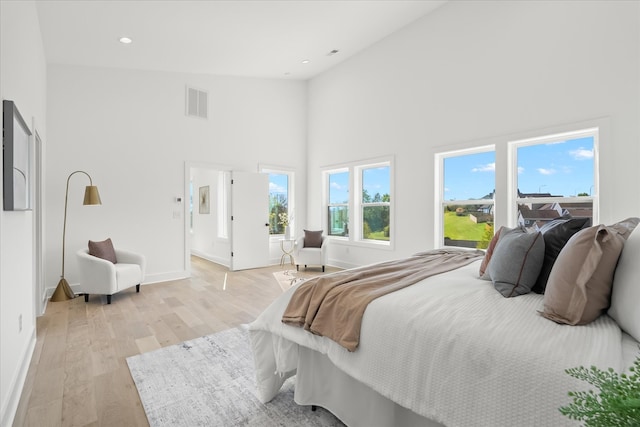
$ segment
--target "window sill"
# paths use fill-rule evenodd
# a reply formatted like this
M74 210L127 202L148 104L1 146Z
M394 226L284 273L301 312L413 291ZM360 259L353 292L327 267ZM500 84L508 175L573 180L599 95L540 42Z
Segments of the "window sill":
M332 244L347 246L367 248L383 250L389 251L394 250L394 244L390 241L361 240L357 241L353 240L349 240L349 238L336 236L329 236Z

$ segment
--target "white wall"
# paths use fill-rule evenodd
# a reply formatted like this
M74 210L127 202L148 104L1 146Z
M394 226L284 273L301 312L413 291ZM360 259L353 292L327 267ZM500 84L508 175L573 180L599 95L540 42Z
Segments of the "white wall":
M636 164L640 155L640 3L608 1L572 2L502 2L454 1L445 4L433 13L392 35L366 51L312 80L309 85L308 224L321 226L322 201L320 171L322 167L347 161L396 154L394 252L335 244L330 247L330 264L349 266L405 256L434 246L434 189L433 154L440 147L499 137L604 117L609 119L611 133L600 145L601 222L611 223L629 216L640 216L639 169Z
M218 225L219 224L220 208L219 198L221 197L220 192L220 182L225 179L219 175L226 173L220 170L199 168L192 168L191 171L193 187L193 226L190 232L190 245L191 253L198 256L226 266L230 266L230 240L227 238L221 238ZM199 188L205 186L209 186L210 204L210 209L208 214L199 212ZM224 191L221 196L224 197ZM188 195L186 201L188 204Z
M0 415L0 425L7 426L11 424L15 413L35 342L35 320L36 316L33 269L33 235L32 212L10 212L0 211ZM47 143L45 106L46 88L46 66L35 4L31 1L15 2L2 1L0 5L0 98L14 100L29 128L35 118L38 125L38 131L43 141ZM19 331L18 318L22 315L22 330Z
M144 253L147 258L147 282L183 277L186 273L184 207L174 201L178 195L186 201L184 162L223 164L240 171L257 172L258 163L276 163L292 167L305 162L306 98L306 83L297 81L258 79L56 65L49 65L48 96L47 210L46 276L50 287L54 287L60 273L60 243L63 218L65 182L69 173L78 169L86 170L99 188L103 206L83 208L81 199L88 180L81 173L73 177L70 188L67 226L66 279L73 285L79 282L74 252L87 245L87 240L100 240L110 236L116 246ZM185 84L209 91L209 120L184 116ZM301 180L299 188L305 188L306 183Z

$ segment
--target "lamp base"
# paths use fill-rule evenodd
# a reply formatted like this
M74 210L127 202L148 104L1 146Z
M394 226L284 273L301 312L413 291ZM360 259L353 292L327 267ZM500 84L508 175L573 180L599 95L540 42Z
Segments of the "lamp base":
M75 298L76 296L72 290L65 278L61 278L55 290L50 299L50 301L54 302L63 301L69 300Z

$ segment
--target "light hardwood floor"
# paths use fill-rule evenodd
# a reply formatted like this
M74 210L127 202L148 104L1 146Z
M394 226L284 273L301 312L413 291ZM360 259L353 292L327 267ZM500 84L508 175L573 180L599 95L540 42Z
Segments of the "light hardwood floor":
M138 294L133 287L113 296L111 305L107 305L105 296L91 295L88 304L80 297L64 302L48 302L45 314L37 319L37 341L13 426L149 426L126 362L127 357L238 326L253 321L282 291L272 272L293 268L289 265L233 272L226 268L193 256L192 261L192 278L143 286ZM322 274L321 270L311 268L299 274L308 277ZM337 270L327 267L327 272Z

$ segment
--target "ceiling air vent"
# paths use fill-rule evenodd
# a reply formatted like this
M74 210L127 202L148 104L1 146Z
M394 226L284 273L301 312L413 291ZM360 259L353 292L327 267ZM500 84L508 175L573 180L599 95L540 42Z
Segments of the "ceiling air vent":
M186 86L186 115L189 116L202 118L206 119L208 116L208 92Z

